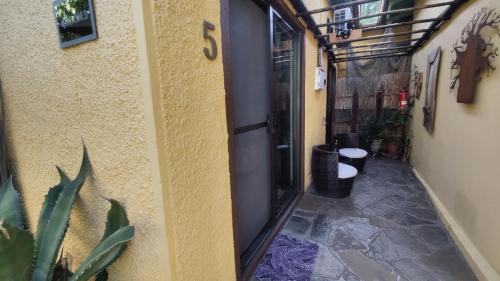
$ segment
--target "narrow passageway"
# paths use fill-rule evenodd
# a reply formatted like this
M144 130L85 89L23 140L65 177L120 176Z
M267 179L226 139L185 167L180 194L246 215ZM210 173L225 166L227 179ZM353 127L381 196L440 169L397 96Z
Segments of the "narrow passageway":
M310 189L306 193L283 229L274 241L268 252L254 274L254 280L278 280L353 281L357 280L370 281L400 280L419 281L472 281L476 279L437 214L423 186L415 176L409 166L399 161L384 159L370 159L366 165L365 172L356 178L351 197L343 199L330 199L315 194Z

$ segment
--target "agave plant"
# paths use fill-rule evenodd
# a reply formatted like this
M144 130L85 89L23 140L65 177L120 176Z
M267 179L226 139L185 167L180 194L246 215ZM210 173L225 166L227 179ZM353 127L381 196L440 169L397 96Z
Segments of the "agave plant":
M85 260L78 266L74 272L69 271L62 258L58 258L69 223L71 209L90 171L90 165L86 149L84 145L83 159L77 177L72 181L61 168L57 167L61 182L48 190L39 217L36 231L34 235L25 229L25 225L21 197L14 187L11 178L0 189L0 280L5 281L9 280L22 281L53 281L58 280L83 281L95 276L100 280L107 280L106 268L112 264L124 252L127 242L134 237L134 227L130 225L124 208L116 200L109 200L111 207L107 215L107 220L103 237Z

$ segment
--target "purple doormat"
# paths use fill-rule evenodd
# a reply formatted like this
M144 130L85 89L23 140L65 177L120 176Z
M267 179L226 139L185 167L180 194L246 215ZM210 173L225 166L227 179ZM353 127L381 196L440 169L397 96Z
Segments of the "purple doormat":
M300 240L284 235L278 235L272 243L271 246L255 272L255 277L260 281L309 281L311 277L314 266L314 263L318 253L318 245L313 243Z

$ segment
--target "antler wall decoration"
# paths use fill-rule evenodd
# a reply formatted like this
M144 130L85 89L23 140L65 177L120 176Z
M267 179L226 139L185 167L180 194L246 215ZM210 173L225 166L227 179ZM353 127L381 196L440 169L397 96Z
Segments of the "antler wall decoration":
M481 37L481 32L484 28L489 27L493 28L500 37L500 31L499 27L500 19L500 14L497 13L495 8L482 8L472 19L466 26L462 32L461 37L454 45L451 53L455 53L455 58L451 64L451 79L450 90L453 90L458 82L457 103L473 103L477 83L480 79L481 72L485 70L489 72L495 70L492 60L498 55L498 47L495 47L491 38L487 41Z

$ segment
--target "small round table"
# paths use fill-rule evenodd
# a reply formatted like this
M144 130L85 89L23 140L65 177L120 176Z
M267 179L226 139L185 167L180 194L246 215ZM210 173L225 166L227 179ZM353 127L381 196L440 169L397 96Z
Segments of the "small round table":
M357 174L358 172L356 168L350 165L345 164L343 163L339 163L338 170L338 177L339 179L343 179L354 178Z
M359 172L363 172L365 163L368 155L368 152L362 149L356 148L344 148L339 150L339 156L341 156L350 159L349 164L352 164Z
M335 198L343 198L348 197L351 193L355 177L358 173L357 169L353 166L341 163L338 163L338 175L337 186L330 192L329 196Z

